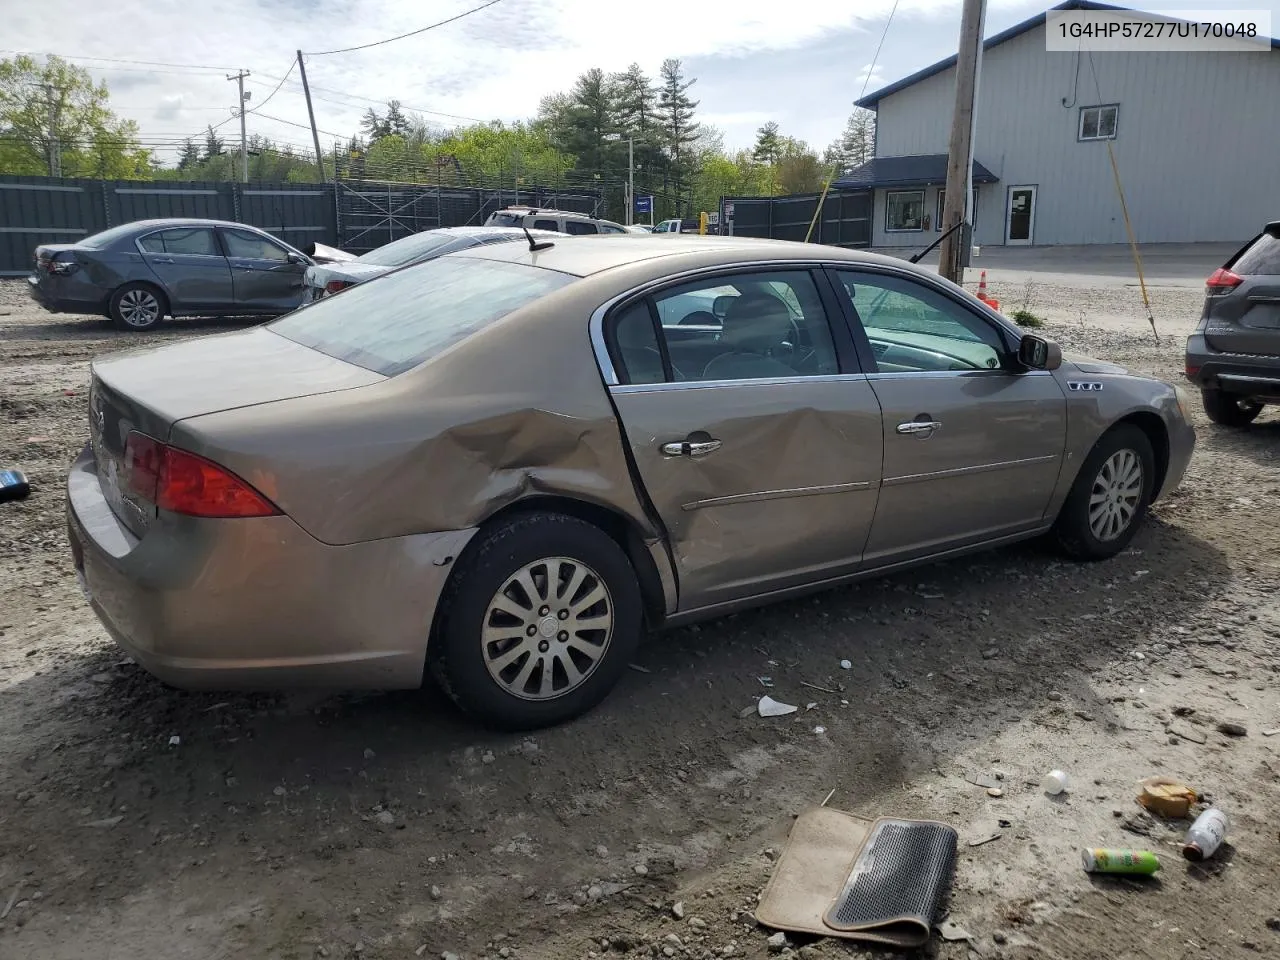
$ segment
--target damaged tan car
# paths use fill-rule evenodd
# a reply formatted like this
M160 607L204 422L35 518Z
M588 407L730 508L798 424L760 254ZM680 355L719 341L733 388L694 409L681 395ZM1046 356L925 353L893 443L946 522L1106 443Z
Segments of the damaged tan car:
M1104 559L1127 545L1150 503L1180 482L1195 442L1177 389L1094 360L1065 360L1054 343L1027 335L957 287L899 260L820 246L754 240L631 235L492 245L404 268L261 327L98 360L93 365L89 443L69 471L69 528L74 561L93 608L117 642L158 678L183 687L417 688L429 669L457 703L489 724L521 729L565 721L597 704L624 672L646 627L678 624L931 560L1052 532L1073 558Z

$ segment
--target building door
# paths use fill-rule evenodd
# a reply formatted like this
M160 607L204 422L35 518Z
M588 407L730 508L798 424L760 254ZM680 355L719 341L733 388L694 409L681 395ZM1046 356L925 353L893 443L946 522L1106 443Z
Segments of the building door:
M1031 245L1033 241L1037 187L1033 185L1011 186L1008 190L1007 219L1005 241L1007 245Z

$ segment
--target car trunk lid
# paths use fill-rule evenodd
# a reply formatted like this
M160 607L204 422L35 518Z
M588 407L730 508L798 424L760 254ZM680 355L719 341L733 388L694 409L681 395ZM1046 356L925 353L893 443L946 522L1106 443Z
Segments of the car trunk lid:
M1273 222L1210 277L1207 283L1203 322L1205 340L1210 348L1221 352L1259 356L1280 356L1280 222Z
M106 357L92 363L89 409L90 437L103 492L117 518L136 536L144 535L157 510L154 505L130 490L126 454L128 434L135 430L162 442L168 440L173 424L186 418L297 397L354 388L384 381L382 375L328 356L260 328L254 330L184 342L150 350Z
M37 273L51 272L49 265L56 261L71 261L75 260L74 252L76 244L44 244L36 247L35 252L35 266Z

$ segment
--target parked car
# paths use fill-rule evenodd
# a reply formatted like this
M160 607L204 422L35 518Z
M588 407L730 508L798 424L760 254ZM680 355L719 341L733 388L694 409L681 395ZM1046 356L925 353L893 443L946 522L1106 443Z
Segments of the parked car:
M647 224L631 224L626 227L627 232L640 233L650 233L654 232L654 226Z
M517 227L464 227L430 229L401 238L350 260L334 264L311 266L304 274L305 301L311 302L387 272L393 269L473 246L526 239L526 231ZM529 230L530 236L555 237L554 233L542 230Z
M589 235L601 233L616 234L628 232L627 228L612 221L595 218L577 212L531 207L509 207L490 214L486 221L486 226L519 226L573 235Z
M1206 280L1206 295L1201 320L1187 341L1185 368L1187 378L1200 389L1205 412L1214 423L1242 428L1255 420L1267 404L1280 404L1280 221L1269 223L1261 233L1238 251Z
M652 232L659 234L699 234L700 227L698 220L682 219L670 219L657 223Z
M314 263L307 255L260 229L243 224L209 220L161 219L138 221L114 227L71 244L50 244L36 247L34 272L28 279L29 294L48 311L104 315L124 330L141 331L155 327L165 316L274 316L290 312L302 303L302 273Z
M1181 482L1195 442L1180 389L1105 362L1064 357L1055 343L1021 331L971 295L927 271L894 258L779 240L632 237L622 241L488 244L399 269L261 327L93 361L89 397L90 440L68 473L71 554L94 611L123 648L157 677L183 687L417 687L429 668L456 703L491 724L521 729L566 721L595 705L627 670L645 626L678 625L863 577L1048 533L1076 560L1109 558L1127 547L1151 503ZM688 324L666 302L702 291L689 305L724 304L722 325Z

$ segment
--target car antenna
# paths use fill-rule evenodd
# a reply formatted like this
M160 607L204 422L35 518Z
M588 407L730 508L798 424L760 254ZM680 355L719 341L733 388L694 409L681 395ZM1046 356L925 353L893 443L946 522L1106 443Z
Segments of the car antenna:
M536 242L528 228L522 225L522 229L529 243L529 248L531 252L535 252L551 248L555 245L553 241L545 240Z

